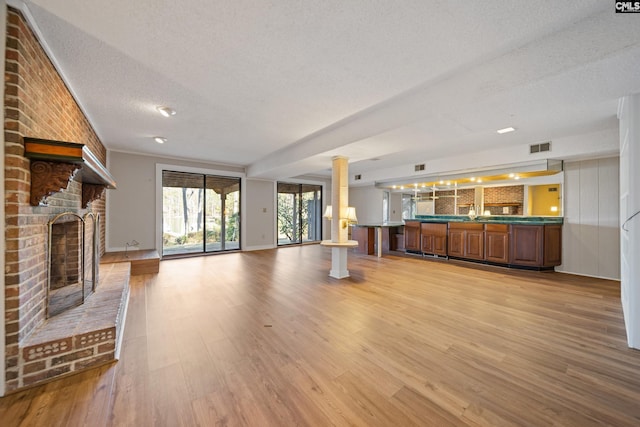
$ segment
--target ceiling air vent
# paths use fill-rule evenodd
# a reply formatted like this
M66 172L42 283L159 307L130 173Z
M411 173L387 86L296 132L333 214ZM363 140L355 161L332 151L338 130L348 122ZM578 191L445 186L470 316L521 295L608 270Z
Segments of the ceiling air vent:
M361 174L358 174L354 176L354 180L361 180L362 177Z
M415 172L424 171L425 169L425 164L417 164L416 166L415 164L414 170Z
M550 142L546 142L538 144L534 144L530 145L530 154L532 154L542 152L546 152L551 151L551 142L549 141Z

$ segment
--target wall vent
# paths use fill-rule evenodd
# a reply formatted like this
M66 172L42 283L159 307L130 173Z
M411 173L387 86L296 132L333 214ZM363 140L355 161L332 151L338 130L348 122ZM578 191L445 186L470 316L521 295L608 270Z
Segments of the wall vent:
M549 141L550 142L546 142L538 144L534 144L530 145L530 154L532 154L542 152L546 152L551 151L551 142Z
M354 176L354 180L361 180L362 177L361 174L358 174Z
M416 172L423 171L425 170L425 164L416 164L414 168L415 173Z

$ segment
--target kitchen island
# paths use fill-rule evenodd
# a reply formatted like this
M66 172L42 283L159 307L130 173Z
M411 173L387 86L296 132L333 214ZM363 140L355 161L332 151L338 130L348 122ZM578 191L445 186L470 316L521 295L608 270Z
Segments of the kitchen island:
M370 255L376 253L378 257L381 257L383 252L402 250L404 249L404 238L403 234L404 222L385 222L379 223L357 224L352 227L352 239L358 241L358 245L357 252Z

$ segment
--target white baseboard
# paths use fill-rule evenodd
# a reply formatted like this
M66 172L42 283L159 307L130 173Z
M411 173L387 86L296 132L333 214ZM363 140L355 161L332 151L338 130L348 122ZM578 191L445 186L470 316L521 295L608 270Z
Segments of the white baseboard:
M270 245L252 246L248 246L243 249L243 251L253 251L260 250L275 249L276 247L275 245L271 244Z

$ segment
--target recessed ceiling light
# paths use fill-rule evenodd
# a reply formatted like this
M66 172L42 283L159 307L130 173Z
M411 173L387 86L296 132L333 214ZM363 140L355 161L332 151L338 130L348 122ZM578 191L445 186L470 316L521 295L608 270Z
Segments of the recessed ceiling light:
M515 177L515 174L514 173L510 173L509 176L511 178Z
M158 106L156 108L159 113L166 117L170 117L176 114L176 111L169 107L165 106Z
M478 178L477 181L479 183L483 182L482 181L482 179Z
M470 180L471 182L475 182L476 180L476 178L475 177L471 177Z
M158 136L157 136L153 138L155 142L157 142L159 144L165 144L163 143L167 142L167 138Z
M519 176L515 176L514 178L515 180L519 180L521 178Z
M497 133L502 134L511 132L515 131L515 128L511 127L506 127L508 128L505 128L497 130Z

